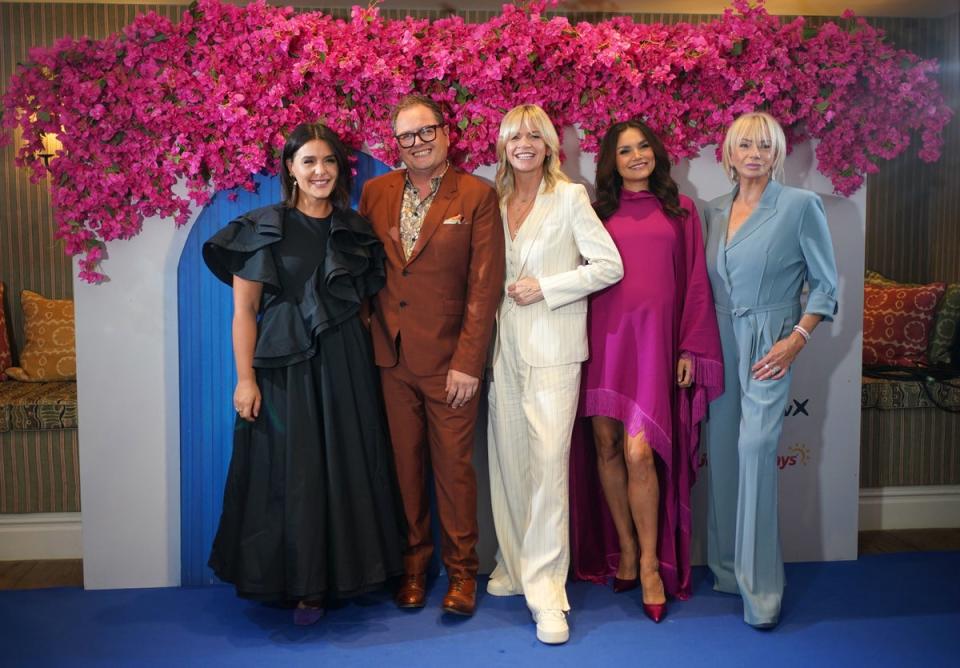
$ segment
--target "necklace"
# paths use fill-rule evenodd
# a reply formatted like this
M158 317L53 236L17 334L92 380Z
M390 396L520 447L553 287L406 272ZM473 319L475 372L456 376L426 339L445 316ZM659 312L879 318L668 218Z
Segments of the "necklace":
M510 232L511 240L515 239L520 229L531 209L536 198L535 196L527 200L521 200L517 197L512 200L508 205L507 209L508 227Z

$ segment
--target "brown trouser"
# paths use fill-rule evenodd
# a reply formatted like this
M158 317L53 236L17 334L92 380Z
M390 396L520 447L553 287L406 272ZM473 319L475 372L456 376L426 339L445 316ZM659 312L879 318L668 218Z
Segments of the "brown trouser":
M414 575L425 572L433 551L430 524L430 505L427 487L427 465L432 466L442 538L441 554L448 576L475 577L478 569L477 545L477 484L472 458L479 393L461 408L453 409L446 402L446 376L415 376L408 368L401 348L398 366L381 369L382 384L398 479L408 526L408 546L404 556L406 573Z

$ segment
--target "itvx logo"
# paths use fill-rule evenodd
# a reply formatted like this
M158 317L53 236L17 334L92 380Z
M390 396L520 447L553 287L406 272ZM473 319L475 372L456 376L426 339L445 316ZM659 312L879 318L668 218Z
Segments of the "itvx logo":
M806 466L809 462L811 457L810 450L806 445L799 443L795 443L786 449L786 454L777 455L777 463L778 469L782 470L789 467L798 466Z
M810 415L807 406L810 400L811 399L807 398L802 400L792 399L792 404L785 409L784 415L788 417L791 416L803 415L808 416Z

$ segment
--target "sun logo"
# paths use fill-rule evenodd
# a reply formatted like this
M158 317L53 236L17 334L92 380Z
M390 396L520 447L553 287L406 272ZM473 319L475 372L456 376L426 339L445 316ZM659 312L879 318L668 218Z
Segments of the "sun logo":
M810 459L810 451L808 447L800 443L796 443L788 448L788 452L794 454L797 458L797 462L801 465L807 465Z

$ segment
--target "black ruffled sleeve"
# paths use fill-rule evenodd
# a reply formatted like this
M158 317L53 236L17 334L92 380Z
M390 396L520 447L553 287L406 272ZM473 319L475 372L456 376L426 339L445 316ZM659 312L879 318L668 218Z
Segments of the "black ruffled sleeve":
M330 235L325 253L323 276L326 288L330 295L338 299L358 304L364 299L377 293L385 284L385 253L382 244L373 231L368 221L353 210L337 210L332 217Z
M281 288L280 278L270 247L282 238L282 212L278 206L272 206L252 211L233 220L202 245L202 256L207 266L216 277L228 285L232 285L233 275L264 284L264 291L279 292Z

